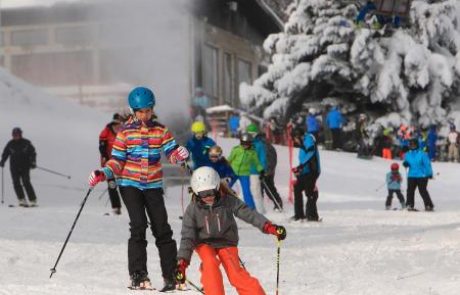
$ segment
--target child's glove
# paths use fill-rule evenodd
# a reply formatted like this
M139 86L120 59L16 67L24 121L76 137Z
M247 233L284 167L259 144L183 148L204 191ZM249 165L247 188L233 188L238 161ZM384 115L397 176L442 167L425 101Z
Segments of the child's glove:
M298 167L293 167L291 171L296 175L298 175L300 172L302 170Z
M264 226L263 230L265 233L275 235L278 239L279 240L283 240L286 238L287 234L286 229L282 226L277 225L270 222L266 222Z
M189 155L189 151L183 146L179 146L178 148L173 151L170 157L170 159L171 163L175 164L180 163L178 164L183 163L188 159Z
M407 168L411 165L406 161L405 161L402 163L405 168Z
M178 284L184 284L186 280L186 268L188 267L189 263L184 259L179 259L176 269L175 276L176 280Z
M94 187L100 182L102 182L106 180L106 177L104 173L103 172L99 170L92 171L89 177L88 184L89 182L90 187Z

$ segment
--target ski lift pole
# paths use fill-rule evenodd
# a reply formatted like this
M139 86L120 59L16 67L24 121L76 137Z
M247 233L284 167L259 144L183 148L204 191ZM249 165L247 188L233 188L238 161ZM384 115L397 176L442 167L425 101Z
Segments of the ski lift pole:
M82 203L75 219L70 230L62 247L59 254L57 259L53 267L54 268L49 269L51 270L50 279L52 278L53 274L57 272L56 268L64 251L67 244L78 220L84 206L89 196L93 189L93 187L90 187Z
M71 179L71 176L70 175L66 175L43 167L38 166L35 168L42 170L46 172L60 176L65 177L68 179Z

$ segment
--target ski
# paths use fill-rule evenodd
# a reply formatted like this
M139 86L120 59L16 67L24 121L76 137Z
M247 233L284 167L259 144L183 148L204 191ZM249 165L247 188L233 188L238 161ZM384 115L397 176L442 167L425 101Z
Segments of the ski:
M137 287L129 286L127 287L129 290L136 291L155 291L158 289L151 287L153 288L149 288Z

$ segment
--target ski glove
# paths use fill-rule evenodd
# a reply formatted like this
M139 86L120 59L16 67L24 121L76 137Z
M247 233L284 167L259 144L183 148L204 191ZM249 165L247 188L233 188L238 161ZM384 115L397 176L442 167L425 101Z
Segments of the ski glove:
M179 259L176 269L175 275L176 279L176 282L179 284L184 284L186 280L186 268L188 267L189 263L184 259Z
M264 179L265 175L265 171L263 170L259 172L259 179L262 181Z
M270 222L266 222L264 226L263 231L268 234L275 235L278 239L279 240L283 240L286 238L287 234L285 227L274 224L273 224Z
M171 163L174 164L179 164L183 163L188 159L189 155L188 149L183 146L180 146L172 152L170 158Z
M403 164L403 166L407 168L411 166L410 165L407 161L405 161L401 164Z
M296 175L298 175L300 173L301 169L300 167L293 167L291 171Z
M5 163L3 162L4 161L0 162L0 167L2 167L3 168Z
M92 171L89 177L88 184L89 182L90 187L94 187L100 182L102 182L106 180L106 177L104 173L103 172L99 170Z
M36 162L35 161L31 163L30 166L31 169L35 169L37 166L36 167Z

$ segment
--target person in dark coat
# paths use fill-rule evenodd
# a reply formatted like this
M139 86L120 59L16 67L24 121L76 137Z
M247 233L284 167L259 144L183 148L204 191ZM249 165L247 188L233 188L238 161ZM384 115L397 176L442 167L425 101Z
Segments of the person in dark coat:
M10 170L13 182L15 192L19 201L19 206L26 207L30 206L33 207L37 206L37 198L33 187L30 181L30 169L36 168L36 152L34 147L30 141L22 137L22 131L19 127L15 127L12 131L12 135L13 139L8 142L3 152L0 163L0 167L4 167L6 161L10 156ZM25 188L29 202L27 203L24 192L23 187Z
M102 168L111 157L112 150L113 144L116 138L117 133L120 129L122 122L123 124L122 118L117 112L113 116L112 121L104 127L99 136L99 148L101 159L101 166ZM108 191L112 209L114 214L119 215L121 214L121 203L119 194L117 189L117 185L115 179L108 179Z
M435 160L437 155L436 156L437 148L436 143L438 138L436 125L432 125L429 130L428 133L427 138L427 142L428 154L431 161Z
M283 203L281 198L278 192L274 182L277 163L277 154L276 150L272 144L266 142L265 146L266 150L266 157L267 161L266 165L266 169L263 180L266 185L262 185L263 190L267 195L274 203L274 210L281 211L283 210Z

